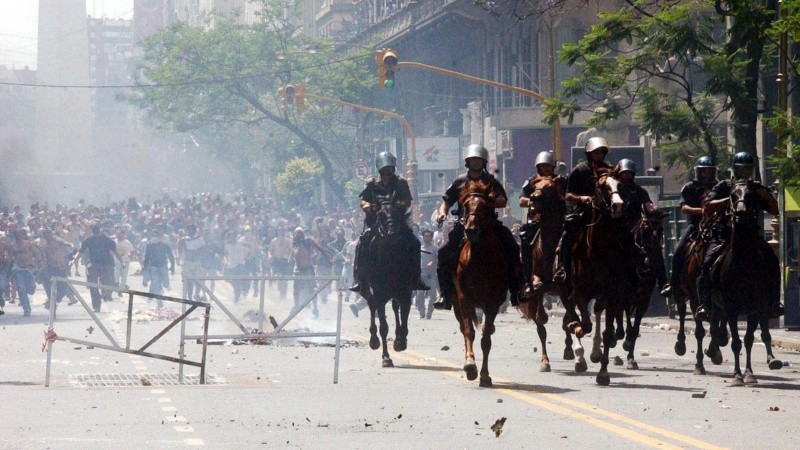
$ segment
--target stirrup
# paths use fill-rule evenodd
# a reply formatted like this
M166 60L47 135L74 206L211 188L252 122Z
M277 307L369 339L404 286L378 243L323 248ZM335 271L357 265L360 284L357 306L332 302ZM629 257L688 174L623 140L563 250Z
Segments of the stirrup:
M419 279L418 277L413 290L428 290L432 289L420 278Z
M668 297L670 296L672 291L672 287L671 284L667 284L661 289L660 294L661 296Z
M785 310L783 306L779 302L778 304L773 306L770 311L771 317L772 319L778 318L784 315L785 315Z
M434 309L439 310L450 310L452 309L452 305L447 296L440 296L438 300L433 304Z
M705 321L709 321L708 315L705 304L700 304L702 305L699 305L694 315L695 320Z
M562 267L560 267L556 272L553 277L553 282L559 283L563 283L565 282L567 277L566 270Z
M348 290L356 293L360 293L362 288L361 289L361 284L360 282L356 282L349 288L348 289Z

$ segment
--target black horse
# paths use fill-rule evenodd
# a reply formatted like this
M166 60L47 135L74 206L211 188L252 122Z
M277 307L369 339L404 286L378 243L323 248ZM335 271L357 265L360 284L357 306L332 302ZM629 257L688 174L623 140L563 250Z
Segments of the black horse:
M751 355L755 329L760 326L762 340L767 350L767 361L771 370L782 368L782 362L774 357L771 347L771 337L768 326L771 305L780 294L780 269L772 250L759 234L761 223L759 213L764 210L776 214L777 204L766 187L750 182L733 185L728 212L732 228L730 242L720 256L718 262L712 267L711 276L714 284L720 287L721 301L712 301L709 313L712 324L728 325L731 333L731 348L734 358L734 378L730 386L739 386L757 382L752 370ZM746 353L746 371L743 377L740 366L740 353L742 346L738 330L738 318L743 315L747 317L747 325L744 341Z
M396 334L393 347L395 351L403 351L407 348L408 318L412 302L412 289L416 280L408 261L413 261L413 245L419 246L419 242L413 235L406 222L404 205L388 199L381 199L376 214L375 238L369 243L369 250L377 264L365 268L368 291L365 296L370 310L370 348L377 349L382 345L382 367L394 367L388 352L387 345L388 324L386 317L386 304L391 299L396 321ZM377 328L375 323L376 315L380 322L380 342L376 334Z
M635 294L625 308L626 324L624 335L623 350L627 351L627 368L634 370L639 369L634 354L636 341L639 335L641 321L650 304L650 300L658 278L658 271L662 270L661 260L662 262L663 221L667 214L660 211L655 211L641 217L634 228L633 233L637 251L636 261L638 280ZM618 330L622 329L621 325Z

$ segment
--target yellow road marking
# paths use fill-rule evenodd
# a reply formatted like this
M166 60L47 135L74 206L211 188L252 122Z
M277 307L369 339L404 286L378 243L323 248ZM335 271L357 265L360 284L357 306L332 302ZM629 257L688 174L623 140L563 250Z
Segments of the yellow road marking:
M648 424L617 413L600 408L577 400L535 389L530 391L536 394L535 396L518 392L508 388L495 388L494 390L541 408L572 418L576 419L642 444L655 447L678 449L682 447L646 435L605 421L578 411L553 403L558 402L602 417L609 418L633 427L680 442L693 447L710 450L726 449L725 448L678 433ZM402 353L394 353L394 357L402 359L410 363L436 366L428 360L433 359L439 364L453 368L461 368L461 366L451 361L409 350ZM513 381L494 376L493 380L506 384L517 385ZM440 372L443 374L461 380L461 373ZM362 340L369 340L365 336L353 335ZM536 397L543 397L548 400L541 399Z

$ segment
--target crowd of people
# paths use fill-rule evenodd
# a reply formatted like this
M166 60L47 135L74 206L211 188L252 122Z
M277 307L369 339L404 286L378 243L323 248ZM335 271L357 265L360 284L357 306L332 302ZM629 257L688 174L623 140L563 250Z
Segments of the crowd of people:
M181 273L190 278L214 275L233 276L265 276L314 275L320 277L340 277L333 287L342 291L355 316L367 304L345 288L352 283L352 264L363 225L358 209L323 210L288 208L260 194L252 195L240 193L200 194L174 200L166 196L150 203L141 203L134 198L100 207L81 202L74 206L33 203L26 211L18 205L0 211L0 314L10 311L9 305L19 305L23 316L31 315L31 297L40 285L47 302L42 306L49 307L51 295L55 295L57 304L66 298L69 306L78 302L72 292L59 283L53 291L52 277L73 277L97 284L128 288L128 276L139 276L150 293L161 294L172 289L172 295L181 293L181 286L170 286L170 274ZM278 301L289 301L289 291L297 305L312 294L316 287L313 282L290 282L276 281ZM436 253L430 249L434 239L432 227L423 222L424 236L419 225L414 227L416 235L427 249L423 270L429 282L435 284ZM259 283L232 279L233 301L238 302L249 295L258 296ZM112 291L90 289L93 310L101 311L103 302L113 301ZM204 300L206 295L193 283L188 290L189 298ZM330 285L316 297L325 301L332 290ZM432 307L423 304L420 315L429 317ZM439 246L446 238L446 230L436 232ZM318 314L316 299L311 304L314 316ZM431 305L436 292L428 296Z

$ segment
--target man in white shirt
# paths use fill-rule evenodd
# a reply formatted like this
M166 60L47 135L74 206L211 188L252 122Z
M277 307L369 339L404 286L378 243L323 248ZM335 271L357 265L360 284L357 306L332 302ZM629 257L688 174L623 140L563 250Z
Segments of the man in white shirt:
M120 259L121 260L115 260L115 282L121 289L128 289L127 280L131 261L133 256L134 248L132 244L126 237L125 230L121 227L117 227L115 234L115 240ZM118 292L118 296L122 297L123 296L122 292Z
M423 240L421 244L421 278L431 289L427 291L416 291L416 306L420 314L420 318L430 319L434 309L433 305L438 296L437 270L438 248L433 242L433 232L429 229L423 229L421 233Z

